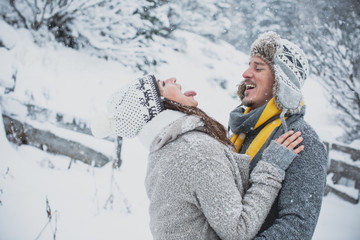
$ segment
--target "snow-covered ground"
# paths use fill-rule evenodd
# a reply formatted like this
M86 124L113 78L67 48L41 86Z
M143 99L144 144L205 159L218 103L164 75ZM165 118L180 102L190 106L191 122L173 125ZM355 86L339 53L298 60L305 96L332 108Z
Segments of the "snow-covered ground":
M0 240L53 239L52 235L56 233L56 239L151 239L148 223L149 219L147 210L148 202L145 192L144 185L147 152L137 139L125 140L122 149L123 164L120 169L113 170L110 163L101 168L96 168L77 161L70 164L71 160L66 157L53 155L28 146L17 146L8 142L5 136L4 128L0 127ZM69 49L54 45L39 47L33 44L33 38L24 30L15 30L0 21L0 38L10 50L0 48L0 85L5 86L12 85L11 76L17 68L16 91L5 95L0 87L2 99L12 97L27 103L31 103L68 114L88 119L102 108L108 95L125 82L142 75L113 61L106 61ZM177 32L176 37L182 44L182 51L175 51L171 48L162 48L155 53L164 58L168 63L159 67L156 74L161 80L174 75L183 86L184 90L195 90L201 108L226 125L229 113L239 102L234 96L237 83L242 79L241 74L246 68L248 60L247 55L237 51L229 45L224 43L215 44L195 35L185 32ZM360 239L360 204L355 205L345 202L330 193L324 200L314 239ZM307 119L323 140L332 141L341 133L341 129L333 125L331 119L331 109L325 98L318 82L312 75L303 88L307 108ZM106 141L99 141L98 148L109 150L113 147ZM51 209L51 222L48 217L47 206ZM219 87L220 83L227 81L225 89ZM51 128L50 124L44 123L43 128ZM359 143L352 144L360 148ZM1 105L2 109L10 107Z

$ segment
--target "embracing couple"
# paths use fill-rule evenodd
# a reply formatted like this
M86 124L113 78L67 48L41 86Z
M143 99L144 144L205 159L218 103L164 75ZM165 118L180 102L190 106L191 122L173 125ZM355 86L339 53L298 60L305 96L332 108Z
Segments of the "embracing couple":
M95 119L92 123L92 131L95 136L102 137L112 134L129 138L138 136L143 144L149 149L148 164L145 185L149 199L150 227L154 239L174 240L251 239L311 239L319 216L326 178L327 159L325 149L314 130L304 121L305 107L302 97L301 88L308 75L308 62L302 50L294 44L282 38L274 32L263 33L252 45L248 69L243 74L244 80L239 84L238 93L242 104L230 113L229 130L198 108L194 91L182 93L181 87L174 78L159 80L153 75L143 76L117 91L108 100L106 116Z

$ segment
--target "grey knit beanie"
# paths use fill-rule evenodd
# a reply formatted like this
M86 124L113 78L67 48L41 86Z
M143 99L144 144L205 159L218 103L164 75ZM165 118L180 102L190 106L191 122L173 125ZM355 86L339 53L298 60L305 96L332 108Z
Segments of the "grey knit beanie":
M107 111L105 114L96 116L91 123L91 129L94 136L102 138L114 134L123 137L133 138L137 135L144 125L164 110L163 101L158 87L156 78L152 75L147 75L136 80L114 93L109 99L107 103Z
M308 62L304 53L300 48L293 43L285 39L282 39L277 33L269 31L260 35L251 46L251 50L250 55L259 57L269 64L275 75L275 82L273 92L275 103L279 109L286 109L296 112L301 106L302 94L301 89L308 75Z
M282 110L281 117L285 131L287 131L287 129L284 118L286 113L292 114L300 111L302 104L302 94L301 89L308 75L308 61L303 51L293 43L285 39L280 38L280 36L274 32L270 31L260 35L257 40L255 40L251 47L251 56L257 56L264 60L269 65L273 72L275 77L274 81L273 94L276 106Z

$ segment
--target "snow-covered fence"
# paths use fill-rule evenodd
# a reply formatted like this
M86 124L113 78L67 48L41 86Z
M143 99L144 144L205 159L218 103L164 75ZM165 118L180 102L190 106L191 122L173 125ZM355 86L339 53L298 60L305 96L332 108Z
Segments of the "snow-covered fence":
M357 149L342 145L333 143L334 144L325 143L328 151L329 160L327 183L325 191L326 196L330 191L347 201L355 204L359 203L360 185L360 149Z
M4 95L0 100L3 110L2 115L5 129L8 140L19 145L26 144L51 153L67 156L74 160L79 160L87 164L97 167L102 167L107 163L114 160L117 166L121 166L121 147L122 139L97 139L92 136L86 120L76 117L31 104L24 103L16 99Z
M337 144L331 144L331 149L334 150L343 152L350 155L350 158L354 161L360 161L360 151L359 149L355 149L350 147L344 146Z

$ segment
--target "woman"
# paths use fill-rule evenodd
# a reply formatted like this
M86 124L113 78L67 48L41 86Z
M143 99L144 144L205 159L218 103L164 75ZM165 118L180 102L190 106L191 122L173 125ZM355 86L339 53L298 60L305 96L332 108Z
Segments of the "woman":
M253 171L249 179L249 157L235 153L231 143L226 136L226 131L224 127L197 108L198 103L193 97L197 94L192 91L181 93L181 87L173 77L165 81L156 80L154 76L150 75L138 79L114 94L108 101L108 117L93 122L92 127L93 135L101 137L114 133L123 137L138 137L150 150L145 184L150 203L150 227L154 239L252 239L259 230L280 188L286 169L295 157L303 148L302 146L295 148L302 140L299 133L288 132L272 143L264 152L262 160Z

